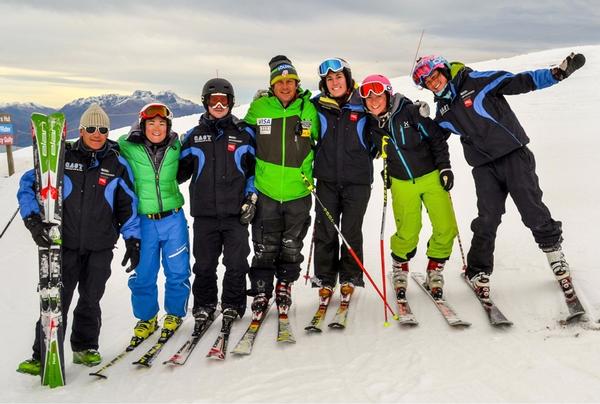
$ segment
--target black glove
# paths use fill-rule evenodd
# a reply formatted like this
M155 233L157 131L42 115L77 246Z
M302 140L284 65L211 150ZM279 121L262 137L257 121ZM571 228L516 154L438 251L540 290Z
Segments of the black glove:
M24 223L26 227L31 233L33 239L38 246L48 248L53 244L51 237L50 239L49 231L52 226L51 224L45 223L42 220L40 214L32 214L24 219Z
M256 202L258 197L256 193L252 193L247 196L242 205L240 215L240 224L250 224L254 217L256 210Z
M126 271L128 273L135 269L138 265L140 260L140 240L136 238L125 239L126 251L125 255L121 263L122 266L125 266L129 260L130 264Z
M442 186L445 191L449 191L452 189L454 181L454 176L452 170L448 168L446 169L442 169L439 174L440 182Z
M386 189L390 189L391 187L391 178L388 171L387 178L387 182L384 174L384 170L381 171L381 176L383 181L386 188Z
M566 57L561 64L551 70L553 76L556 80L560 81L568 77L576 70L580 68L585 64L586 60L583 54L578 54L572 53Z

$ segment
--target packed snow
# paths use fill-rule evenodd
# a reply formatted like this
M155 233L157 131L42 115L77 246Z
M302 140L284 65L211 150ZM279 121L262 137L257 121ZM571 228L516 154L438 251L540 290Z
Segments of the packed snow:
M564 326L558 323L567 313L564 299L546 261L510 200L497 239L491 296L515 326L507 329L492 329L478 301L460 277L462 262L458 241L445 271L445 295L461 317L473 324L469 329L451 329L425 294L413 283L409 283L408 298L420 324L415 328L402 328L392 320L385 328L382 302L369 284L354 295L345 331L325 329L322 334L308 335L303 331L317 308L317 292L300 280L293 286L293 304L290 316L297 344L277 345L274 310L265 320L251 356L239 357L229 354L224 363L204 358L220 329L220 320L207 332L184 367L172 368L162 364L192 332L193 320L188 318L150 369L134 367L131 363L151 345L147 342L107 372L108 380L97 380L87 374L92 370L72 363L68 335L65 350L67 386L51 390L40 385L40 379L15 372L18 363L30 356L34 322L38 314L37 275L37 253L28 231L18 217L0 241L4 279L0 284L0 306L5 318L1 349L0 402L221 402L240 401L263 402L404 402L599 401L600 388L600 325L595 322L600 316L600 280L597 233L600 226L600 193L597 176L597 153L600 143L596 126L600 97L600 45L558 49L472 64L477 71L502 69L515 72L546 67L560 62L571 50L585 54L588 63L564 82L545 90L508 98L531 140L544 197L555 219L563 221L565 255L571 266L576 289L588 311L588 322ZM116 247L112 273L102 302L103 324L99 348L106 363L127 346L134 325L126 274L120 263L125 248L121 239ZM475 194L469 167L465 164L458 136L450 139L451 156L456 179L452 193L465 254L471 237L470 223L476 214ZM376 177L364 226L365 267L381 287L379 240L383 195L381 179ZM3 227L17 207L15 196L20 174L32 165L31 148L15 151L16 176L8 177L4 161L0 168L0 222ZM393 79L394 89L412 98L433 102L429 91L419 91L406 76ZM431 232L426 214L419 249L410 269L425 272L425 244ZM234 324L229 346L232 350L249 322L249 314ZM175 118L174 129L182 134L194 125L199 115ZM391 208L386 221L386 266L391 268L387 238L395 231ZM331 320L340 296L336 292L326 320ZM126 132L127 128L110 132L113 139ZM233 110L242 118L248 105ZM306 237L304 253L308 255L310 239ZM381 161L376 161L376 173L381 169Z

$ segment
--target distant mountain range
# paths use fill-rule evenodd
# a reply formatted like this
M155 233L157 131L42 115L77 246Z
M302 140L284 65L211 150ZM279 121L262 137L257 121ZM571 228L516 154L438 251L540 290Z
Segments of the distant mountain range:
M47 114L58 112L64 113L67 120L67 138L70 139L78 137L79 120L83 112L93 103L98 103L109 115L112 129L128 126L137 121L139 111L146 103L159 102L166 104L172 111L175 117L179 117L204 112L203 106L182 98L170 91L162 92L155 94L150 91L137 90L128 96L114 94L110 94L93 97L77 99L65 105L58 110L33 103L20 103L0 104L0 112L11 114L15 136L15 147L22 147L32 145L30 123L31 113L36 112Z

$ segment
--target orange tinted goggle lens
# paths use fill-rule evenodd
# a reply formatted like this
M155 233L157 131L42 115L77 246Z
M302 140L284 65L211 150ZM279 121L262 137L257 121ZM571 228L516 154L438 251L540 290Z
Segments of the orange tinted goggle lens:
M170 111L166 106L160 105L151 105L148 107L143 111L142 110L141 117L144 119L151 119L157 116L159 116L165 119L166 119L170 118Z
M363 98L367 98L372 91L375 95L380 95L386 90L385 85L379 82L369 82L371 83L366 83L360 86L359 91L360 96Z
M229 102L228 97L227 95L221 94L212 94L209 96L208 105L212 107L213 107L220 103L223 107L227 107Z

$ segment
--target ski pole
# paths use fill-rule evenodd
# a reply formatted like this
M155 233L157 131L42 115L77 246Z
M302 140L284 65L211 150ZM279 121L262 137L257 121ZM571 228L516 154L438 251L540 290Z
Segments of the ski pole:
M462 269L464 273L465 272L467 268L464 251L461 240L459 229L457 223L457 238L461 255L463 265ZM454 212L456 217L456 215L455 210L453 205L453 201L450 192L448 192L449 197L453 212Z
M306 272L304 276L305 282L305 286L310 278L309 272L310 273L311 260L312 258L315 241L315 230L316 216L313 222L313 227L312 231L311 244L310 246L308 259Z
M10 225L13 221L15 217L19 211L20 207L17 207L16 211L14 213L4 228L1 234L0 235L0 239L4 235Z
M324 213L328 219L330 221L341 238L348 251L355 261L360 268L367 277L370 282L377 292L387 308L391 313L394 319L398 319L399 318L390 306L368 272L365 268L361 261L356 254L345 238L335 221L328 210L317 195L314 186L302 172L301 174L305 184L316 200L322 209Z
M383 162L383 187L384 191L382 216L380 236L380 245L381 267L384 300L387 302L387 292L385 274L385 262L384 241L385 225L387 206L387 183L388 179L387 166L387 157L386 148L388 141L388 136L383 136L382 140L381 155ZM389 326L386 308L384 304L384 326Z

